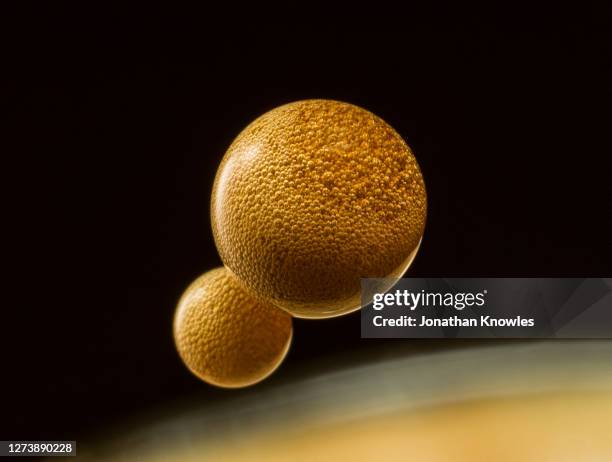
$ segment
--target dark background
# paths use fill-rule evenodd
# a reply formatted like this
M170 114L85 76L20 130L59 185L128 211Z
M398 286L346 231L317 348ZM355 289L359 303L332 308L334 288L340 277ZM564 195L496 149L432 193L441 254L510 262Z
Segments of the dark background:
M213 177L223 153L237 133L258 115L283 103L304 98L333 98L364 106L390 123L412 146L425 176L429 197L429 216L423 244L409 274L419 276L598 276L611 274L610 101L610 9L602 2L576 8L483 9L470 7L392 10L378 3L359 9L355 4L339 11L296 3L281 11L248 10L236 3L230 12L185 8L85 9L81 4L41 4L5 15L3 107L9 111L3 156L5 293L2 322L0 439L78 439L101 434L132 417L178 400L219 401L241 393L215 389L198 381L183 367L172 345L171 326L174 306L182 290L197 275L220 264L212 239L208 212ZM343 366L347 357L378 358L381 352L404 348L408 341L360 340L359 314L327 321L296 321L293 347L285 363L263 387L315 368ZM411 342L413 348L429 348L433 343Z

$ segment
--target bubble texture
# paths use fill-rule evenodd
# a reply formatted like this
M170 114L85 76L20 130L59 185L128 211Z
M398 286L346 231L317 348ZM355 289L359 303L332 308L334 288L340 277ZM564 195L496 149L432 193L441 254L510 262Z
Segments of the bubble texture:
M350 104L327 100L305 100L278 107L258 118L239 134L226 153L216 176L211 205L211 215L214 237L223 262L252 291L299 317L318 318L339 315L359 308L360 277L398 277L407 269L416 253L424 230L427 207L425 185L418 165L409 147L394 129L372 113Z
M292 335L292 316L268 303L258 300L251 296L226 268L219 268L208 272L198 278L190 285L182 296L177 307L174 322L174 333L175 343L181 357L189 369L203 380L217 386L233 388L251 385L262 380L272 373L283 360L288 350Z

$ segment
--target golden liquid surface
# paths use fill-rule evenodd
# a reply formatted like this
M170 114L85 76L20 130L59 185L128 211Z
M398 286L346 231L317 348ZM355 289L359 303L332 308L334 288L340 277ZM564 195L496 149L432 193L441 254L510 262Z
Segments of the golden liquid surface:
M277 428L273 431L241 435L222 440L211 446L210 442L199 444L196 439L190 448L179 451L169 451L144 459L150 462L165 461L190 462L209 460L220 462L277 462L290 460L297 462L376 461L463 462L485 461L506 462L596 462L612 460L612 439L609 434L612 423L612 393L573 394L561 393L466 402L401 413L377 416L329 425L308 425L295 428Z
M211 218L216 244L223 261L249 289L298 317L323 318L343 314L359 308L360 277L400 277L414 257L424 231L427 204L424 182L416 159L403 139L384 121L370 112L350 104L326 100L307 100L284 105L261 116L240 133L228 150L217 173L211 204Z
M292 319L287 313L267 303L255 299L242 287L231 273L226 268L219 268L208 272L196 279L186 290L178 304L174 321L174 338L177 349L186 366L197 376L208 383L222 387L236 388L251 385L262 380L272 373L283 360L288 350L292 335Z
M612 460L612 393L587 396L565 394L473 402L439 407L418 412L377 417L364 420L298 431L282 431L244 441L232 441L231 445L221 446L207 453L212 460L228 462L241 461L284 461L290 456L291 461L377 461L464 462L485 461L508 462L584 462ZM187 454L176 460L197 461L197 454Z
M319 375L249 390L247 395L221 403L210 401L200 403L189 401L184 409L176 408L164 417L143 420L133 431L122 431L119 438L104 437L87 458L87 446L81 445L81 456L87 460L120 462L133 460L190 462L199 460L230 461L349 461L490 462L584 462L612 460L612 368L612 343L608 341L558 341L554 342L523 342L478 348L452 349L442 352L416 355L408 352L397 357L372 361Z

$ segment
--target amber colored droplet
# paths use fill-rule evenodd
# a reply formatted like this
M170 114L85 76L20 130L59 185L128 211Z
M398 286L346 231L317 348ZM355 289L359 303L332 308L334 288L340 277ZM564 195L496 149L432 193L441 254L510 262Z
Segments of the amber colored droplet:
M248 386L260 381L270 375L282 362L290 346L292 334L292 319L287 313L268 303L258 300L246 291L226 268L217 268L202 275L191 284L181 297L176 310L174 322L174 338L179 354L189 369L197 376L208 383L222 387L233 388Z
M223 262L250 290L298 317L322 318L340 315L361 308L360 279L364 277L400 277L410 265L418 249L425 227L427 203L424 181L414 155L399 134L379 117L355 105L329 100L308 100L291 103L274 109L258 118L243 130L228 149L218 170L213 189L211 215L214 237Z

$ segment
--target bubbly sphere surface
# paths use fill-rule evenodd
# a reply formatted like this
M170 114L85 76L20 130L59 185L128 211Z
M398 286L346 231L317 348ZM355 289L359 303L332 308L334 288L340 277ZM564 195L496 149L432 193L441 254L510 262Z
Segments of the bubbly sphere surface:
M407 144L388 124L370 112L350 104L326 100L305 100L281 106L261 116L240 133L226 153L215 179L211 207L214 237L222 260L248 288L296 316L314 318L339 315L359 308L360 277L399 277L409 266L417 250L424 230L427 204L424 181L415 158Z
M235 388L251 385L265 378L273 372L283 360L289 348L292 335L292 321L290 315L268 303L257 300L245 290L231 273L225 268L217 268L202 275L189 286L180 299L175 315L174 324L174 338L179 354L189 369L197 376L208 383L222 387Z
M305 100L281 106L259 117L242 131L227 151L216 176L211 205L211 217L216 244L223 262L249 289L298 317L321 318L339 315L360 308L360 277L399 277L409 266L417 251L424 229L427 209L425 185L417 162L409 147L394 129L374 114L350 104L328 100Z

